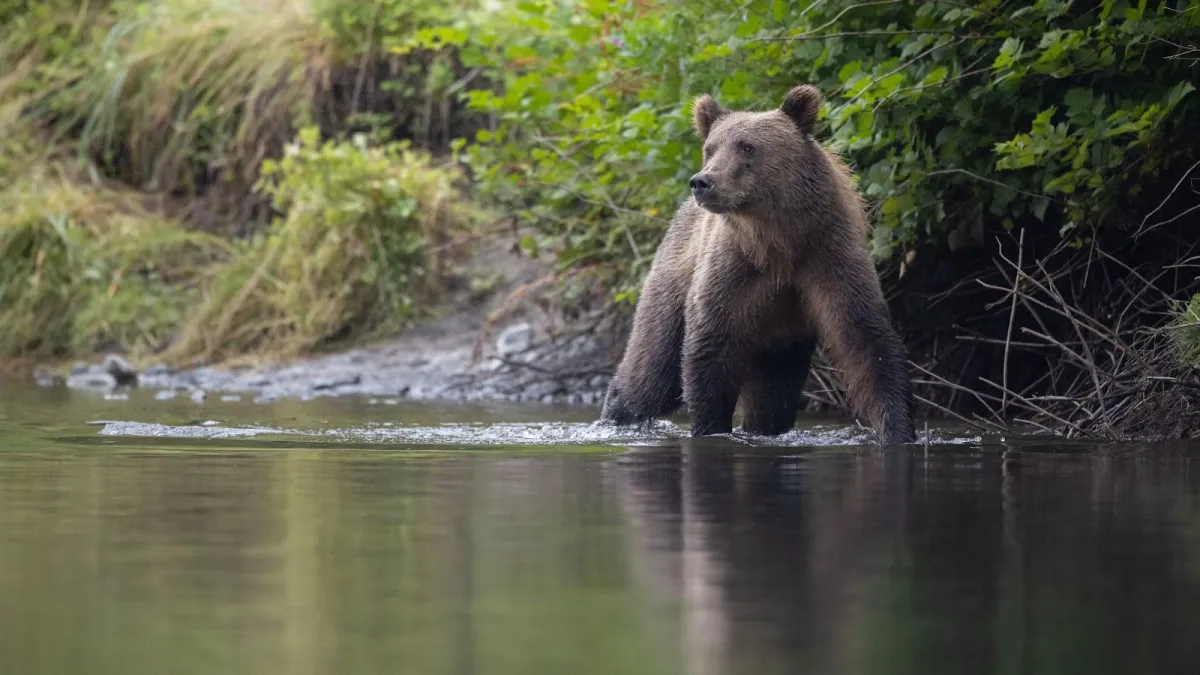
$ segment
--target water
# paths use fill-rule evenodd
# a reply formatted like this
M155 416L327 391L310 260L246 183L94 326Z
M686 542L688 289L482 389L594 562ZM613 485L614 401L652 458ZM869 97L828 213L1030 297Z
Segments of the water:
M589 427L594 411L534 407L390 406L355 399L296 402L156 401L148 391L121 402L76 392L22 388L0 381L0 674L59 674L607 674L1195 673L1200 654L1200 445L1082 446L1035 439L1001 442L954 429L935 430L935 444L889 455L859 444L860 432L817 424L784 439L783 448L761 439L683 439L672 424L635 438Z

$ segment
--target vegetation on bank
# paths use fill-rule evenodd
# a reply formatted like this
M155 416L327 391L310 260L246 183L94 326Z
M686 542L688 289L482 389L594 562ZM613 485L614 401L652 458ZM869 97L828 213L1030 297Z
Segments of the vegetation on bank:
M351 82L352 96L364 96L382 83L358 84L353 75L367 53L381 49L358 39L369 9L318 2L181 0L154 3L110 1L1 4L0 64L12 74L0 80L0 249L0 322L8 328L0 339L0 356L62 357L109 349L176 362L260 355L288 356L334 343L397 329L426 310L446 261L446 239L477 224L479 211L462 198L458 168L413 148L413 138L376 133L370 120L341 114L343 89ZM387 26L398 32L413 31L420 4L392 2ZM399 107L427 95L418 85L427 80L413 80L383 104ZM441 123L432 111L411 123L427 133Z
M870 241L930 406L981 423L1019 416L1082 435L1119 435L1118 418L1132 409L1174 401L1196 384L1200 337L1195 330L1200 113L1200 4L1197 0L1005 1L715 0L701 4L630 0L421 3L414 0L110 1L34 3L0 0L0 69L0 241L16 242L0 264L0 321L19 320L24 329L0 344L2 354L70 354L103 346L178 358L297 353L394 327L432 301L443 262L438 242L477 220L450 165L466 165L475 203L516 216L537 232L521 243L531 254L550 253L570 279L587 269L591 283L628 308L700 153L686 114L693 97L710 92L729 108L772 108L794 83L813 82L827 94L818 133L854 165L875 224ZM146 227L140 248L108 251L121 228ZM55 270L57 291L38 290L48 265ZM71 191L79 200L41 198L49 190ZM390 144L404 141L449 161ZM45 247L55 237L87 245Z

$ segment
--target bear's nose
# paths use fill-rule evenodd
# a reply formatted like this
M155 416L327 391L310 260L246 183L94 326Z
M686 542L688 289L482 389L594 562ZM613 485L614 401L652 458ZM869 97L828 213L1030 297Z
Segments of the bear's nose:
M712 181L705 173L696 173L689 181L689 185L693 194L706 193L712 189Z

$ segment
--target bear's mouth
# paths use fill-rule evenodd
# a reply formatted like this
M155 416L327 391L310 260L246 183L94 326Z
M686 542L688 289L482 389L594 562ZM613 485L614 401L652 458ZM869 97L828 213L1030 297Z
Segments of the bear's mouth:
M743 205L738 201L733 201L722 199L709 193L710 194L694 195L695 202L702 208L714 214L721 214L736 211Z

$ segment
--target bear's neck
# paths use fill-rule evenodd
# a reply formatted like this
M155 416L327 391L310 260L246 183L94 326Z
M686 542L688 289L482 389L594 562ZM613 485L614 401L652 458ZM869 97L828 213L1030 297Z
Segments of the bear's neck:
M721 215L727 225L737 232L736 241L741 251L758 271L767 274L787 274L800 262L801 254L806 248L807 231L812 230L803 221L803 217L781 218L767 214L739 213Z

